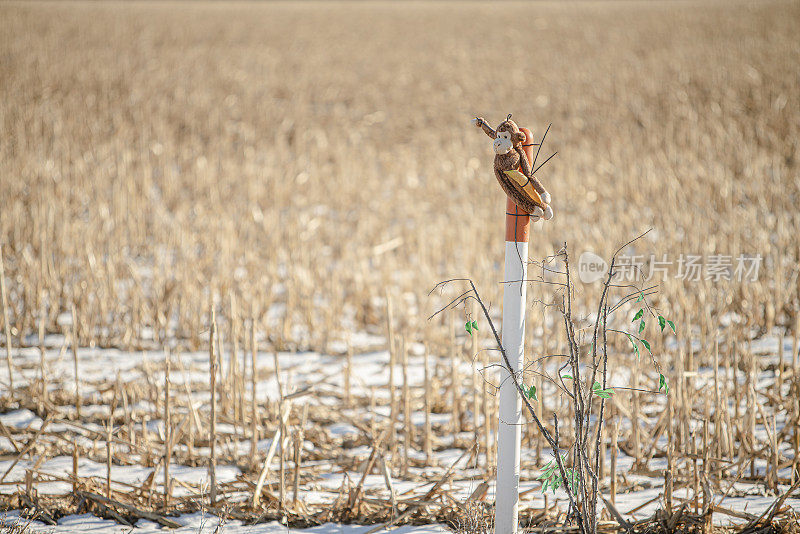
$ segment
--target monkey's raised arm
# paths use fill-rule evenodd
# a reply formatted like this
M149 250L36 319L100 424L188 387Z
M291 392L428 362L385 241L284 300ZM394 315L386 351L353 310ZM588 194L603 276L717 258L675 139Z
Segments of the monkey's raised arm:
M497 132L491 128L487 122L481 117L476 117L472 119L472 123L477 126L481 128L486 134L488 136L494 140L497 136Z
M545 195L548 199L544 201L549 204L549 199L549 195L538 179L532 175L532 171L526 156L523 151L518 149L520 156L520 165L521 171L530 181L534 188L544 199Z

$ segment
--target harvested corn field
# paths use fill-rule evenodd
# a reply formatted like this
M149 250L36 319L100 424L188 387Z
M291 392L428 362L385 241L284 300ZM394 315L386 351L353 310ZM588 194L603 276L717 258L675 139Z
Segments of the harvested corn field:
M598 530L796 529L800 496L800 270L798 138L800 127L800 8L795 2L375 3L224 3L220 2L0 3L0 236L3 371L0 375L0 503L10 528L65 528L81 513L122 525L236 529L277 520L296 528L341 522L370 524L359 534L403 524L442 524L465 533L493 530L498 393L503 371L489 323L471 301L435 315L465 288L455 283L429 294L439 281L460 277L472 278L495 326L501 324L504 195L492 173L490 142L469 120L481 115L494 127L510 114L542 143L540 161L557 152L537 174L551 194L555 217L531 227L524 386L535 386L537 415L551 432L556 412L565 442L575 438L573 406L557 355L597 351L591 335L604 285L591 266L605 268L618 247L648 232L621 252L624 283L643 293L654 316L638 331L637 302L625 301L608 323L609 370L598 467L600 503ZM520 524L526 529L570 530L565 488L543 490L542 474L554 455L528 413L522 430ZM573 271L574 347L559 308L565 295L541 262L562 273L565 242ZM199 526L196 513L213 518Z

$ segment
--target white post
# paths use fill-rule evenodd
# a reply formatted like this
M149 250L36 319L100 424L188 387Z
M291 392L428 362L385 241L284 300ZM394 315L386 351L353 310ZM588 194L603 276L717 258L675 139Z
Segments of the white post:
M506 229L504 287L503 292L502 344L514 373L518 372L524 366L524 342L526 287L525 281L528 256L529 216L508 198L506 209ZM518 530L518 515L522 411L522 401L507 371L502 371L499 399L499 412L495 520L495 534L516 534ZM530 162L532 148L526 146L526 154ZM533 138L529 130L522 129L528 139Z
M516 534L518 526L518 516L520 453L522 414L522 402L515 385L505 370L501 375L501 384L499 398L499 414L497 460L496 505L495 534ZM525 280L528 243L518 242L506 242L505 263L505 281L516 281L504 284L503 299L502 343L514 372L519 371L524 364L524 340L526 284L516 280Z

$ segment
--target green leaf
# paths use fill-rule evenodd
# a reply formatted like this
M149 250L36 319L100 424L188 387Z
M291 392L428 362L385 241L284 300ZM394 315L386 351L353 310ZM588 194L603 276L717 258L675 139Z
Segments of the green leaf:
M644 339L640 339L641 343L643 344L650 354L652 354L650 343L646 340Z
M639 357L640 359L640 354L639 349L632 335L625 333L625 334L629 340L638 359Z
M659 315L658 318L658 322L662 333L666 325L666 320L663 316Z
M576 470L570 468L567 471L568 481L567 481L569 485L572 492L574 493L576 491L577 477L578 475Z
M529 399L538 400L536 396L536 387L535 385L531 385L525 392L526 395ZM523 388L524 390L524 385Z
M542 474L536 479L541 480L548 479L557 466L552 459L551 461L542 468Z
M615 391L611 388L607 388L609 389L596 389L594 392L596 395L602 398L610 398L610 397L614 392Z
M465 329L469 335L472 335L472 329L473 327L471 322L466 322L465 325Z
M677 334L675 325L673 321L669 320L665 321L667 322L675 334Z
M642 317L643 315L644 310L642 309L640 309L635 315L632 320L632 322L634 322Z
M663 387L665 395L669 395L669 388L667 383L666 378L663 374L659 374L659 386L658 390L660 391Z
M561 376L562 379L572 379L574 378L570 375L566 374Z
M646 321L642 320L639 325L638 333L642 333L645 328L645 322Z
M644 296L643 293L640 292L640 295L636 301L637 303L643 301Z
M472 321L472 329L476 331L480 330L479 329L477 325L476 321Z
M593 384L592 389L594 394L602 398L609 398L614 392L613 388L602 389L602 385L597 381Z

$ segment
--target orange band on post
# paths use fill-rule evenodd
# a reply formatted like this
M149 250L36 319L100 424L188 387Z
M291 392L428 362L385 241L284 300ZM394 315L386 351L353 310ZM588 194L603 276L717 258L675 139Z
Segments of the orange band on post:
M517 206L511 198L507 198L505 240L509 242L528 242L529 238L530 218L528 213ZM531 131L526 128L520 128L520 130L525 136L524 145L532 143L533 137ZM533 158L533 146L524 146L523 150L530 164Z

